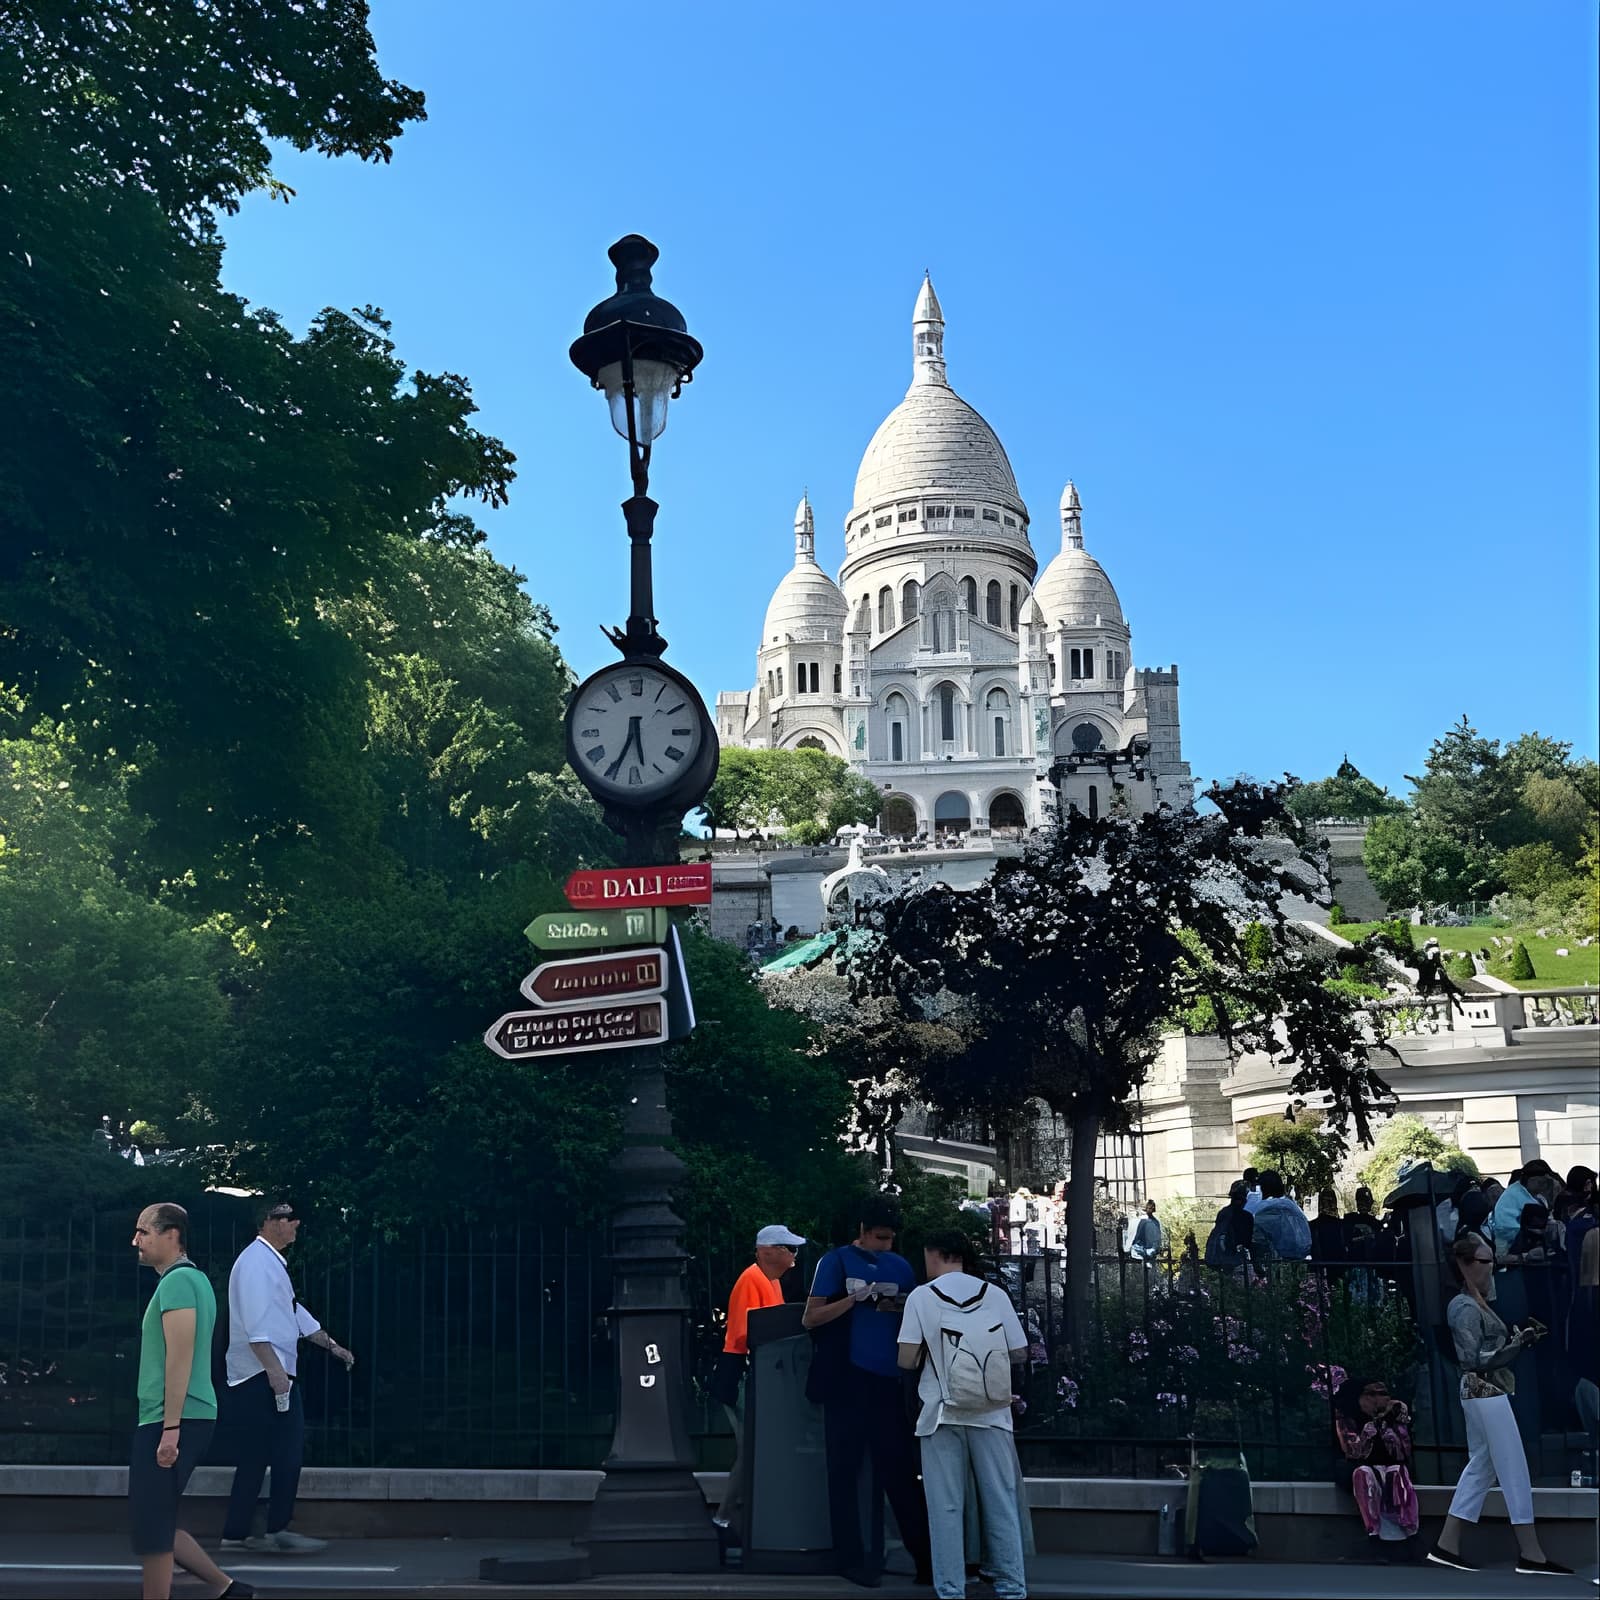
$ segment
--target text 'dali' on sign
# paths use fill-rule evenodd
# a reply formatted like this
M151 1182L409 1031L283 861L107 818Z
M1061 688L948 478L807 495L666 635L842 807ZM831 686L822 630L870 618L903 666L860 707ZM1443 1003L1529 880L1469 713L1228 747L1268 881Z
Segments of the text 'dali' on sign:
M506 1060L541 1058L613 1049L659 1045L666 1042L665 1003L659 999L509 1013L500 1017L484 1034L484 1041L491 1050Z
M658 948L543 962L521 982L520 991L533 1004L549 1007L589 1004L604 999L653 997L665 993L668 976L668 952Z
M711 904L712 870L710 863L681 864L576 871L569 876L562 890L571 905L578 910L607 910L630 907L674 907Z

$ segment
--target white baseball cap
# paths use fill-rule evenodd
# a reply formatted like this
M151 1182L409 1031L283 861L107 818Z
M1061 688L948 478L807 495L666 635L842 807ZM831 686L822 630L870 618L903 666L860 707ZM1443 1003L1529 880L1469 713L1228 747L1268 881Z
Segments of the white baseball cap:
M755 1243L756 1247L780 1245L798 1247L803 1245L807 1242L804 1237L794 1233L779 1223L761 1228L756 1236Z

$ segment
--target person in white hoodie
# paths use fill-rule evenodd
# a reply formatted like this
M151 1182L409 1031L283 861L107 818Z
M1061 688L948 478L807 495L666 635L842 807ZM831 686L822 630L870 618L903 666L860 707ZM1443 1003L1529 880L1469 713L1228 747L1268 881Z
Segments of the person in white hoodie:
M1027 1594L1018 1472L1012 1431L1011 1368L1027 1359L1027 1338L1005 1292L968 1271L971 1245L964 1235L953 1231L932 1235L923 1251L928 1280L908 1295L898 1337L898 1363L905 1371L920 1370L918 1394L921 1405L916 1431L922 1445L922 1467L931 1539L934 1588L939 1600L960 1600L966 1589L964 1526L969 1483L974 1489L983 1526L985 1562L1000 1600L1020 1600Z

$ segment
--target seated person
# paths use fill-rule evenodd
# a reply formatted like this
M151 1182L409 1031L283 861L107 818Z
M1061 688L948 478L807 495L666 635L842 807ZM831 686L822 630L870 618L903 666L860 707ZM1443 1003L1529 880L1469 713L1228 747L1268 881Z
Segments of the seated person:
M1349 1486L1373 1548L1403 1543L1417 1533L1419 1524L1418 1502L1410 1473L1412 1459L1411 1420L1407 1406L1392 1397L1383 1380L1359 1376L1346 1379L1334 1396L1335 1437L1350 1475Z

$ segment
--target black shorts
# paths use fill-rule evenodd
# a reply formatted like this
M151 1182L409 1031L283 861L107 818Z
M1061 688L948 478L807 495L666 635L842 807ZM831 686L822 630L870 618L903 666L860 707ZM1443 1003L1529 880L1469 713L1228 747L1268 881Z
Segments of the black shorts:
M141 1426L134 1429L130 1461L129 1496L132 1548L139 1557L166 1554L173 1552L179 1498L209 1445L215 1424L211 1419L183 1419L180 1427L178 1460L171 1469L157 1463L156 1452L163 1431L160 1422Z

